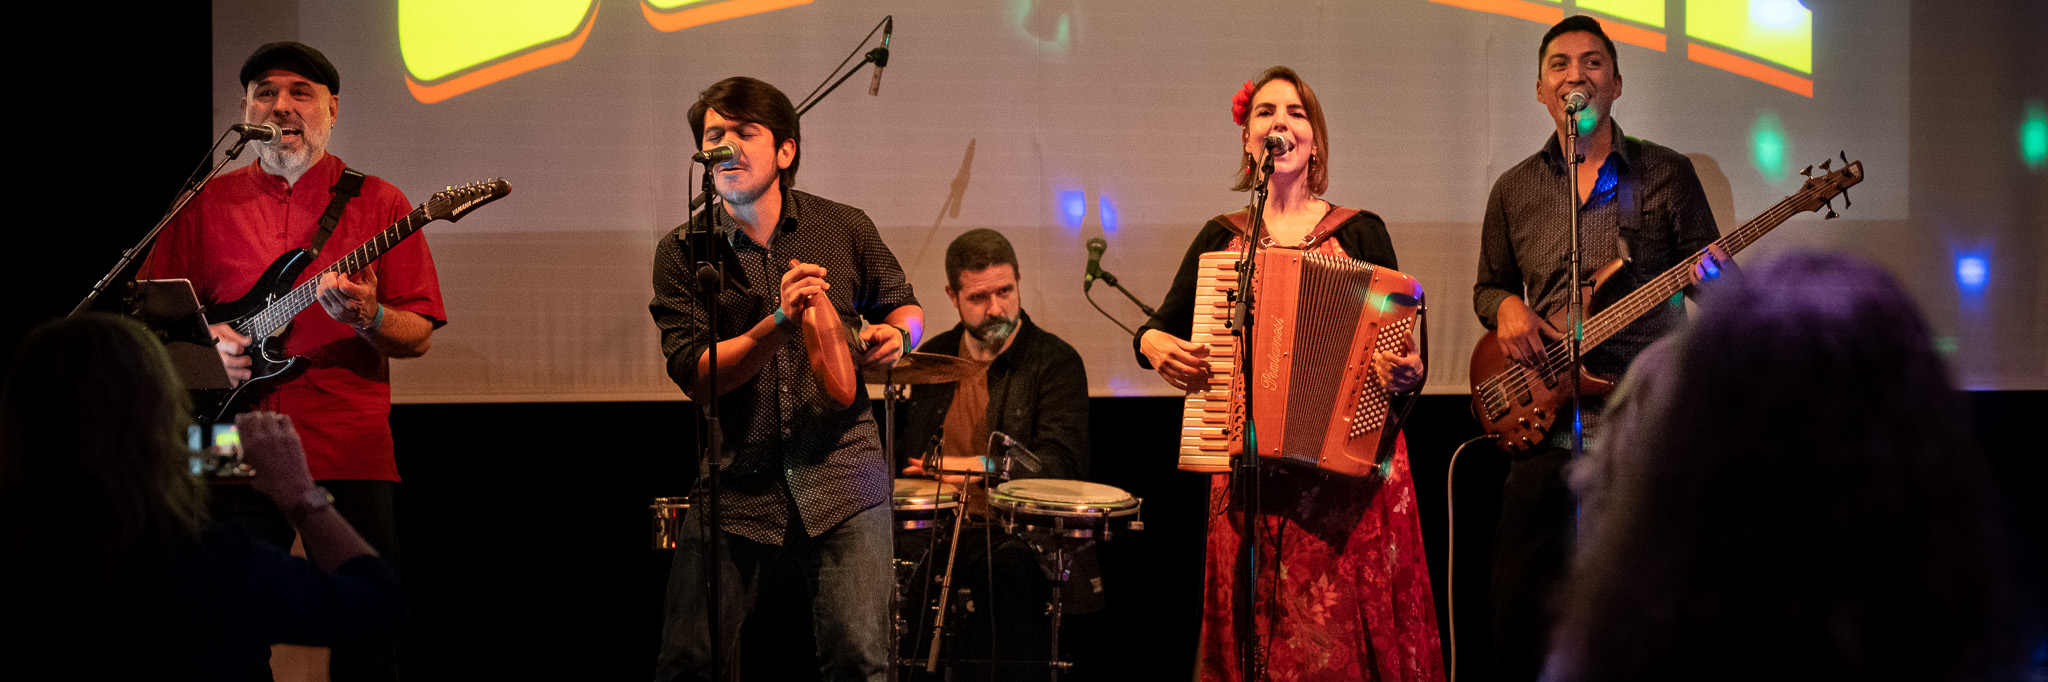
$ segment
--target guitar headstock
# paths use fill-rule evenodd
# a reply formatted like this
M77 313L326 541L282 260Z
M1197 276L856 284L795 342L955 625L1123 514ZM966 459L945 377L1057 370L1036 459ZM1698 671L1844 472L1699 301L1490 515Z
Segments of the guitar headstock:
M1829 171L1833 160L1824 160L1817 168L1825 174L1817 177L1813 176L1814 166L1809 166L1799 172L1808 178L1797 195L1805 200L1799 206L1800 211L1814 211L1827 207L1826 218L1831 219L1839 216L1832 208L1831 200L1840 194L1845 202L1844 208L1851 206L1846 190L1862 181L1865 175L1860 161L1848 161L1845 153L1840 153L1844 166L1838 170Z
M440 220L457 221L476 208L509 194L511 190L509 183L502 179L495 178L484 181L450 188L436 193L422 206L429 220Z

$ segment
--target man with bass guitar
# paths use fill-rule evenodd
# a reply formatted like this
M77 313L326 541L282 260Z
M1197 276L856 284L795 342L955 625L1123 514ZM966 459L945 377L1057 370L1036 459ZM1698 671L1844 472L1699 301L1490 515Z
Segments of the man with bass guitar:
M1495 679L1511 682L1538 679L1549 643L1552 593L1565 574L1574 528L1575 506L1562 472L1572 455L1571 376L1561 371L1565 308L1583 285L1599 276L1609 282L1595 298L1631 291L1713 242L1720 235L1691 161L1671 149L1624 135L1611 116L1611 105L1623 92L1614 46L1593 18L1573 15L1552 27L1540 43L1537 96L1557 125L1541 150L1502 174L1492 188L1484 218L1474 305L1482 324L1493 331L1474 354L1474 376L1518 365L1529 369L1530 385L1562 386L1563 405L1536 409L1519 432L1499 433L1496 443L1513 456L1496 533L1492 584ZM1681 305L1659 305L1582 358L1593 377L1617 378L1640 350L1684 320ZM1561 150L1570 128L1567 106L1579 106L1577 197L1568 198L1567 163ZM1606 383L1591 377L1581 390L1588 441L1594 436L1601 402L1594 394ZM1580 218L1581 273L1569 273L1570 215L1575 206ZM1720 261L1709 258L1699 274L1705 279ZM1617 273L1607 266L1627 262Z
M446 321L432 257L422 234L398 242L352 276L325 269L411 212L411 205L398 189L381 179L356 172L326 150L339 109L339 75L322 53L301 43L283 42L260 46L241 67L243 121L277 126L275 139L257 144L258 162L216 177L166 229L139 275L149 279L187 278L208 307L217 347L234 383L246 383L238 409L260 409L288 414L302 439L311 474L337 509L395 569L399 557L394 510L397 473L390 424L389 358L418 357L428 350L432 333ZM214 313L272 292L256 291L273 261L297 248L310 250L317 305L298 313L283 332L283 354L302 357L303 371L268 377L252 372L251 341ZM289 548L293 532L276 506L235 486L215 487L215 517L245 522L257 535ZM334 679L397 679L397 642L384 641L334 649L331 664Z

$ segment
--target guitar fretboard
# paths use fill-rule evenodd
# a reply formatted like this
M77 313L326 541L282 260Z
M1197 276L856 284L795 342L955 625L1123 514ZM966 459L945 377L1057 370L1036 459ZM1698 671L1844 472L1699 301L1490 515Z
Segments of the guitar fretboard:
M300 312L314 303L318 282L323 274L330 272L345 276L352 275L373 262L390 249L433 220L426 215L425 206L421 206L324 269L309 278L272 302L262 311L249 317L237 331L251 338L267 337L283 327Z

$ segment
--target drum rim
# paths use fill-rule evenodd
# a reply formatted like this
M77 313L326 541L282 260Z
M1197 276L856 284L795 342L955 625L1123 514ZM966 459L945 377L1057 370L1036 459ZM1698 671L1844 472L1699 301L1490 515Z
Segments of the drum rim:
M898 511L919 511L953 509L960 505L961 491L946 486L936 479L907 478L897 478L892 480L891 507ZM914 493L907 496L900 494L902 482L914 482L910 487Z
M957 508L960 504L958 498L949 498L944 501L936 501L931 498L892 498L892 509L896 511L931 511Z
M1073 503L1051 502L1019 498L997 492L989 495L989 507L1016 514L1021 513L1072 518L1116 518L1135 514L1139 512L1140 501L1133 497L1106 503Z

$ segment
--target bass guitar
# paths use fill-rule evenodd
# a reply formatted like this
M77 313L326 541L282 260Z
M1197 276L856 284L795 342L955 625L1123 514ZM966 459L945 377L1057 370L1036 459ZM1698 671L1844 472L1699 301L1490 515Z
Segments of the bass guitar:
M1568 340L1562 339L1547 344L1539 367L1532 368L1514 362L1502 353L1495 331L1488 331L1477 344L1470 363L1473 414L1498 447L1509 452L1523 452L1539 444L1572 399ZM1605 287L1625 263L1621 260L1610 262L1594 273L1591 285L1580 289L1588 310L1595 310L1596 303L1612 301L1592 314L1584 326L1581 353L1589 351L1697 281L1693 269L1712 248L1692 254L1631 293L1615 297ZM1799 190L1712 244L1725 254L1733 256L1794 215L1827 207L1826 219L1836 218L1830 200L1865 177L1859 160L1819 177L1811 177L1811 167L1801 173L1810 177ZM1583 396L1601 396L1612 390L1615 380L1587 372L1580 368L1580 391ZM1560 311L1558 319L1547 320L1557 329L1570 329ZM1830 162L1822 163L1819 170L1828 171Z
M251 377L231 389L220 391L195 391L195 404L206 409L200 416L212 415L210 422L217 422L250 388L267 386L300 370L302 359L285 353L282 333L297 314L315 302L315 292L321 275L330 272L345 276L356 273L429 223L439 220L457 221L478 207L510 194L510 183L498 178L440 191L406 215L317 274L299 282L299 277L315 256L305 249L294 249L276 259L242 298L207 308L208 322L227 325L252 340L244 353L252 360Z

